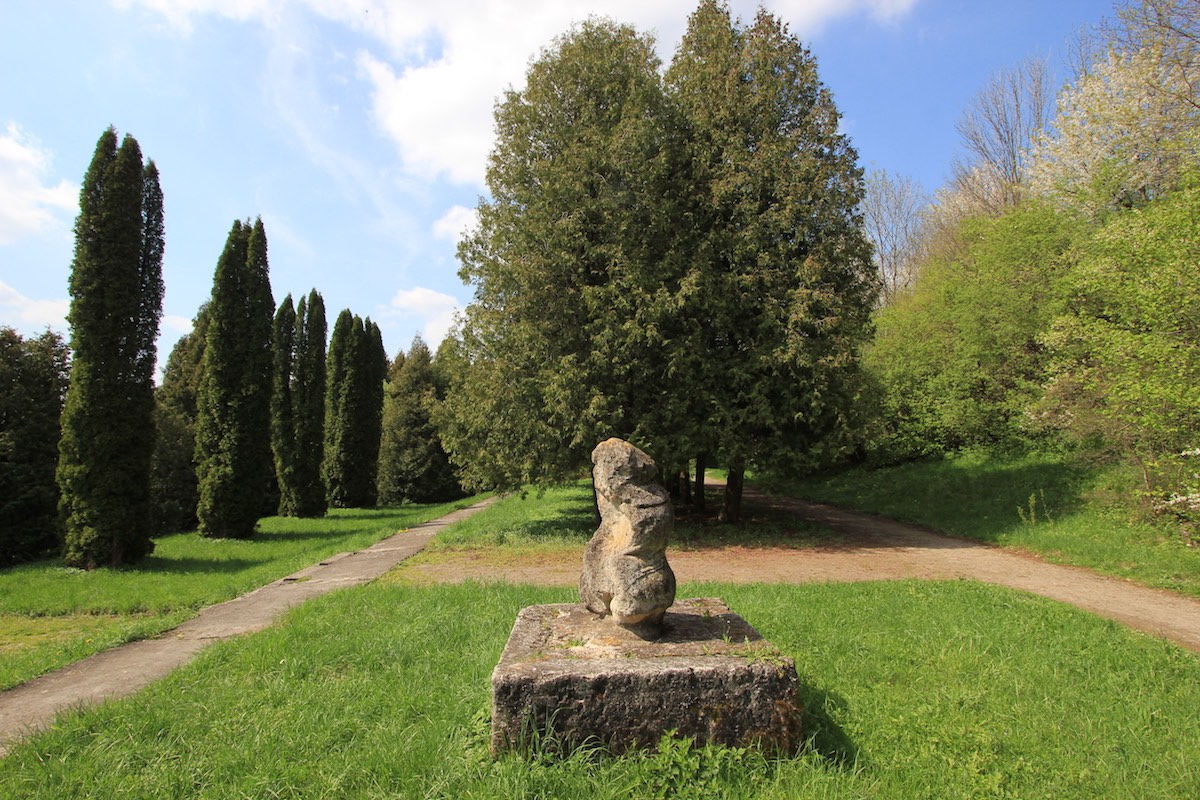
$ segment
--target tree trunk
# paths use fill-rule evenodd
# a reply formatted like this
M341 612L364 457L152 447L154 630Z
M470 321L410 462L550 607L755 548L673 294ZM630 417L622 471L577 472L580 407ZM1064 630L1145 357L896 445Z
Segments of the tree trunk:
M689 479L688 470L686 466L677 472L677 481L679 488L680 502L684 505L690 505L692 501L691 485Z
M705 493L705 473L707 457L707 453L699 453L696 457L696 465L694 495L694 508L698 511L704 511L706 508Z
M739 460L730 464L722 509L719 516L719 520L724 523L736 523L740 521L741 503L744 478L744 464Z

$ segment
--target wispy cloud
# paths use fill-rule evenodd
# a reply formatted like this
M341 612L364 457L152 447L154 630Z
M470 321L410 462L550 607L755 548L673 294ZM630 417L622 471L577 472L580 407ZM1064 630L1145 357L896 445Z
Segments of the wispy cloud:
M379 44L379 51L362 47L356 56L361 78L370 86L371 115L380 132L394 143L402 170L422 181L444 179L456 185L483 187L486 158L493 139L492 103L509 86L521 86L529 60L577 21L593 16L607 16L656 34L660 55L667 60L685 27L690 8L669 0L531 0L518 5L510 0L441 0L435 3L401 4L387 0L293 0L290 6L302 6ZM908 13L919 0L776 0L767 6L803 37L835 18L862 14L885 25ZM187 30L194 15L211 13L238 20L259 19L269 25L278 20L288 0L115 0L122 7L138 3L163 15L180 29ZM752 19L760 0L734 0L730 6L736 17Z
M460 305L458 298L424 287L414 287L397 291L382 316L387 319L410 321L414 323L413 327L420 329L422 337L430 347L435 349L445 337L453 325Z
M79 187L64 179L52 185L45 184L51 169L52 155L14 122L9 122L0 140L0 244L11 243L24 236L38 234L57 227L65 230L67 219L77 211Z
M66 320L70 304L69 299L36 300L28 297L0 281L0 319L11 322L13 326L25 332L34 332L48 327L64 334L68 328Z
M443 214L433 225L432 232L436 238L452 241L456 243L462 239L464 235L478 224L478 211L459 205L454 205Z

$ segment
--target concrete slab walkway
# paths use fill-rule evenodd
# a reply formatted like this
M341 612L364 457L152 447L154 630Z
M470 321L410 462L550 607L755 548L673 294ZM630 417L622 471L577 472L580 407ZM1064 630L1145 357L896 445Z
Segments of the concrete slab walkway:
M138 641L105 651L0 693L0 758L18 739L51 725L55 717L65 709L90 706L134 693L194 657L208 643L264 629L287 610L311 598L339 588L368 583L422 549L442 528L475 514L494 501L490 499L390 536L366 549L350 553L342 553L234 599L203 609L197 616L154 639Z

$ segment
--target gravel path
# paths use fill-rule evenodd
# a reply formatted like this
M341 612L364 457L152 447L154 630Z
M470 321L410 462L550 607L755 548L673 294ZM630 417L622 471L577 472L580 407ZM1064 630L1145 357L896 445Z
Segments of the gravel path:
M1200 654L1200 600L1099 575L1086 569L1049 563L1033 555L939 534L921 527L802 500L767 496L746 486L745 499L786 510L805 520L820 523L842 534L844 540L837 545L800 549L776 547L733 547L684 550L668 548L668 558L680 582L845 582L914 578L940 580L964 578L1012 587L1068 603L1141 631L1160 636ZM496 564L485 552L466 552L451 560L405 566L412 579L427 583L473 579L573 586L579 580L579 555L542 556L523 563Z

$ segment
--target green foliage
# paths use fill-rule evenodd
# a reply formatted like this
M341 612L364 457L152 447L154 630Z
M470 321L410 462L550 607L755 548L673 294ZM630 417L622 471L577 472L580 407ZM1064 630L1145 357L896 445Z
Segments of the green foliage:
M431 354L423 340L418 335L413 341L407 354L400 353L392 364L389 381L385 389L381 445L377 480L380 505L397 505L406 501L421 503L443 501L462 496L462 490L442 446L440 436L432 421L432 409L439 401L436 375Z
M116 131L110 127L100 138L82 185L70 280L71 376L62 417L62 433L57 478L60 489L60 511L65 528L65 553L68 564L88 568L137 562L152 550L150 512L149 479L155 432L153 417L153 375L163 291L161 272L163 249L162 195L154 162L143 164L141 152L135 139L127 134L118 149Z
M652 42L629 27L592 20L568 32L530 66L524 89L509 91L496 108L498 138L488 166L489 199L480 204L480 228L460 245L461 275L477 288L458 335L459 370L435 419L452 460L475 486L547 485L577 475L597 441L615 435L636 442L673 475L699 451L732 462L807 462L845 454L844 431L858 395L857 350L865 336L876 283L857 211L863 183L830 95L817 79L815 61L778 20L763 12L749 29L733 25L725 8L703 2L664 81Z
M1200 217L1200 180L1193 176L1183 188L1149 204L1111 218L1078 252L1068 287L1070 301L1043 339L1054 355L1045 401L1039 410L1088 446L1133 458L1143 469L1145 490L1192 526L1200 522L1200 502L1195 499L1189 453L1197 448L1200 419L1200 323L1195 310L1200 304L1200 234L1194 221Z
M327 510L326 490L321 471L324 458L325 402L326 384L326 343L327 331L324 302L321 295L313 288L306 298L301 298L297 307L295 350L292 396L296 460L294 470L294 511L298 517L321 517Z
M530 67L524 89L508 91L496 108L497 142L489 161L488 182L492 199L481 203L479 230L460 245L461 277L476 283L476 298L467 311L458 353L464 369L454 373L439 427L446 448L473 485L515 488L530 482L550 483L576 473L598 440L617 434L646 443L648 435L667 433L655 420L679 401L661 385L675 355L664 345L678 313L679 254L673 252L678 193L669 141L676 130L663 94L652 42L626 26L591 19L565 34Z
M874 444L874 456L881 461L894 461L973 446L1006 447L1029 440L1026 410L1040 395L1049 357L1041 339L1065 301L1063 279L1070 266L1064 254L1087 234L1083 224L1070 215L1036 203L1026 203L998 218L971 218L961 223L952 242L925 262L916 287L876 314L877 337L864 356L866 367L879 388L884 424Z
M697 341L705 362L698 383L708 430L700 439L724 463L792 469L844 456L851 443L846 435L860 389L857 353L870 331L868 316L878 286L858 211L864 189L855 151L838 129L840 117L829 92L819 80L815 59L779 20L762 9L747 28L731 22L727 8L708 0L696 10L666 78L668 90L680 105L690 133L687 142L689 182L685 195L695 200L691 261L698 298L693 315L706 321Z
M271 440L276 478L279 488L280 500L278 513L282 516L295 516L296 494L296 470L297 448L295 438L295 412L293 396L293 371L296 360L296 338L297 316L289 293L280 305L274 319L273 334L273 357L271 412Z
M274 368L272 404L272 445L280 494L279 513L284 516L322 516L327 510L326 495L320 469L323 460L326 368L325 363L325 341L326 331L323 300L315 289L293 309L290 294L286 297L275 317L274 338Z
M150 480L151 508L151 528L155 535L195 529L197 520L198 487L193 459L195 451L195 425L181 411L157 399L157 392L154 419L156 440L151 463Z
M0 326L0 567L37 558L60 546L61 541L57 512L59 494L55 478L60 432L60 419L68 378L68 351L60 336L49 331L35 338L24 339L11 328Z
M156 534L192 530L197 526L198 482L194 460L197 405L209 316L207 302L201 306L193 320L192 331L180 338L168 356L161 383L155 392L155 418L156 438L151 467L151 515L152 529Z
M253 535L272 482L270 439L270 412L272 361L272 319L275 307L271 295L265 230L260 219L252 225L235 220L216 267L199 391L196 433L196 457L200 496L197 512L201 535L218 538L248 538Z
M377 476L383 413L383 387L388 365L378 325L369 319L363 320L346 309L337 316L330 344L327 364L323 475L325 480L329 505L337 508L374 507L377 502Z

